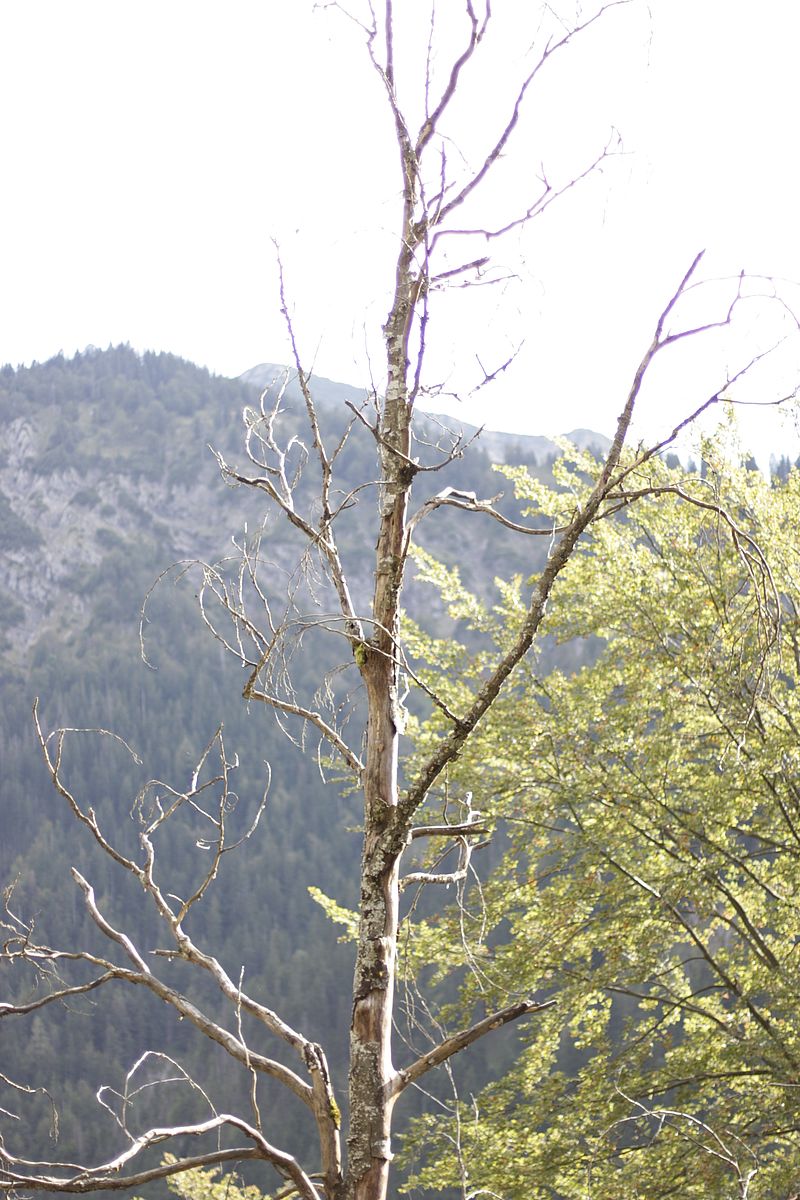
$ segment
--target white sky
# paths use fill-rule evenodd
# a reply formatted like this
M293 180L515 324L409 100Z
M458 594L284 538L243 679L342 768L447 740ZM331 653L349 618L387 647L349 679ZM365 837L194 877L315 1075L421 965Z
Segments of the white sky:
M397 157L379 83L369 68L357 28L335 12L314 11L309 0L5 0L0 6L0 151L5 170L0 206L0 361L23 362L127 340L137 349L167 350L233 376L260 361L286 361L288 350L277 302L273 236L280 240L301 346L320 374L363 385L387 307L398 217ZM534 90L482 216L487 222L517 211L543 161L554 182L582 169L616 126L626 152L498 250L499 262L517 277L507 285L451 294L434 309L432 377L463 396L448 406L468 421L519 432L555 433L583 425L609 432L659 312L697 251L706 246L705 275L750 271L800 280L797 165L799 5L789 0L635 0L606 16L570 50L552 59ZM752 303L730 336L677 352L654 378L643 407L643 431L658 432L703 398L779 330L778 313ZM466 80L472 101L453 121L454 145L475 162L524 67L538 5L531 0L494 0L498 39L487 44L485 65ZM754 382L751 398L770 399L800 381L800 352L795 338L780 363ZM394 0L408 27L399 49L419 64L431 0ZM758 450L793 448L789 432L748 409L745 439ZM524 337L520 359L495 387L467 398L477 357L490 370ZM437 0L444 31L461 34L463 0ZM725 310L720 289L695 311L709 318ZM800 289L786 283L781 294L800 309Z

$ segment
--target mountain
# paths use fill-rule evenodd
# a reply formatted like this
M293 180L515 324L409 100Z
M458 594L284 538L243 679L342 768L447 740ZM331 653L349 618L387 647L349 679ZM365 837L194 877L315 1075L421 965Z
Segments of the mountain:
M230 537L262 516L252 494L223 486L210 446L234 464L244 465L242 413L261 389L283 381L285 368L264 363L235 380L222 379L169 355L137 354L123 346L17 369L5 367L0 374L0 546L5 564L0 589L0 632L12 661L21 666L43 633L85 631L106 609L120 618L134 616L151 580L174 560L192 558L212 561L226 553ZM544 470L560 451L550 439L483 431L466 454L435 474L418 477L421 500L447 485L491 495L508 489L491 470L491 462L522 462ZM433 551L461 564L470 583L479 587L482 579L531 568L514 538L497 538L498 528L485 518L472 519L467 535L458 515L443 509L422 535ZM337 437L351 413L344 403L364 404L366 392L324 379L313 380L323 428ZM343 490L374 476L375 445L367 429L357 421L341 463ZM416 424L422 461L453 420L422 414ZM301 433L301 396L290 376L283 404L285 426ZM271 531L271 543L290 562L291 530L279 525ZM606 447L603 435L578 430L572 436L578 445ZM366 598L371 583L365 557L352 568ZM366 527L368 504L360 505L354 541ZM471 426L462 426L467 442L479 431Z
M452 416L418 411L415 415L415 425L421 436L428 438L436 429L452 427L460 430L468 441L480 434L479 446L491 462L517 464L521 462L543 464L560 454L559 445L550 438L538 435L513 434L498 432L455 420ZM368 392L314 376L315 397L326 406L342 405L348 401L362 403ZM285 374L286 368L274 363L262 363L246 371L239 377L240 381L260 389L271 386ZM576 429L562 436L582 450L604 451L612 444L605 435L587 429Z
M306 890L312 883L345 905L355 902L359 848L357 807L352 797L324 792L314 753L300 753L263 709L242 703L243 672L205 626L195 598L203 579L230 580L224 564L205 576L203 564L218 564L258 532L267 565L264 602L277 603L289 583L299 612L312 598L292 573L300 548L287 521L265 520L255 491L225 485L210 447L245 470L243 414L257 406L263 388L271 405L286 381L278 432L287 441L303 430L302 398L295 379L267 363L234 380L220 378L168 354L143 354L121 346L0 372L0 721L2 728L0 887L14 885L12 910L35 922L35 937L65 946L96 937L68 871L74 865L91 881L106 917L144 943L154 922L135 886L98 851L51 786L36 739L30 705L39 696L42 725L113 731L139 753L141 766L111 737L76 734L67 741L64 766L78 804L94 810L102 828L134 853L149 779L183 790L200 753L222 724L229 757L237 756L235 825L245 830L272 766L267 819L230 866L227 859L193 920L193 930L236 978L247 962L250 987L310 1034L326 1041L349 1025L351 958L347 945L331 947L330 926ZM26 1042L7 1020L0 1022L2 1073L30 1083L42 1077L62 1108L60 1158L99 1158L116 1131L95 1105L94 1092L149 1047L160 1048L202 1075L218 1109L246 1103L220 1063L157 1003L109 990L99 1003L84 997L67 1010L35 1016ZM546 552L545 539L516 539L485 517L442 508L420 524L423 545L459 568L466 583L490 595L494 576L533 571ZM500 507L518 517L509 486L492 470L492 461L525 462L547 479L558 446L546 439L483 433L461 458L417 477L416 505L450 485L487 497L505 490ZM346 404L364 405L366 392L322 379L312 383L324 434L337 438L352 419L351 435L338 461L340 495L376 477L375 438ZM366 607L372 581L374 487L350 499L340 522L342 550L357 603ZM205 861L202 837L190 823L166 830L158 849L160 868L173 890L190 889ZM416 427L420 461L430 466L452 420L421 415ZM49 1153L50 1110L45 1098L33 1098L23 1117L44 1155ZM313 662L296 662L297 686L313 696L320 665L336 666L307 629ZM300 1136L294 1111L281 1103L271 1127L274 1140L292 1147ZM36 995L37 981L19 972L4 985L11 996ZM431 611L431 597L412 582L406 595L410 610ZM314 491L312 460L299 484L298 503L309 503ZM333 1039L332 1070L341 1075L347 1047ZM156 579L142 627L147 664L140 653L140 611ZM214 994L200 984L197 1000L214 1010ZM0 1107L20 1108L19 1095L5 1099L0 1087ZM601 436L581 431L582 444L606 444Z

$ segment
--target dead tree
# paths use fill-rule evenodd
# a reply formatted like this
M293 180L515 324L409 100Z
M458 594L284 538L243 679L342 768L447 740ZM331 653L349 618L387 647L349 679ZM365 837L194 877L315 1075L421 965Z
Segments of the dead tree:
M505 234L537 218L563 193L599 167L612 152L608 145L570 179L552 184L543 172L540 190L519 213L505 214L494 227L476 218L483 186L511 145L525 106L534 104L537 80L573 43L628 0L614 0L541 42L479 163L472 170L450 150L445 128L450 109L474 69L495 19L489 1L460 0L448 15L460 21L461 43L444 71L431 66L439 31L434 20L422 35L428 47L421 121L412 128L398 78L393 3L388 0L358 24L391 113L399 158L400 209L393 297L383 329L382 383L350 419L369 426L379 464L378 476L345 496L336 491L337 462L348 432L333 446L323 437L310 374L296 343L283 286L281 294L308 431L305 443L281 440L281 389L245 413L248 469L219 462L227 481L254 489L306 539L306 566L334 599L335 611L302 618L307 585L298 583L280 613L263 585L258 541L242 541L238 572L205 566L201 594L205 620L249 672L244 695L313 734L362 795L364 827L347 1103L339 1105L323 1050L227 974L216 958L185 931L186 916L213 881L220 861L232 846L226 823L231 763L219 734L206 749L186 790L153 785L139 803L148 807L138 855L125 854L67 786L61 764L67 729L39 737L53 783L87 832L119 867L137 880L158 917L166 944L145 952L105 917L88 880L73 872L89 914L108 945L105 955L39 945L31 926L7 907L4 959L11 963L23 959L40 971L47 988L28 1004L0 1005L0 1017L18 1017L117 980L149 991L224 1050L251 1081L248 1114L212 1113L206 1121L131 1133L126 1124L124 1102L113 1107L125 1144L121 1152L100 1165L31 1162L8 1146L0 1148L0 1186L3 1190L79 1192L136 1187L187 1168L250 1159L268 1163L286 1184L279 1194L313 1200L383 1200L389 1193L393 1109L405 1089L491 1031L558 1002L534 997L493 1013L404 1065L395 1065L392 1040L403 886L461 879L486 828L470 809L435 822L423 807L537 636L555 582L590 526L642 495L638 471L704 409L724 401L755 359L733 372L662 443L624 454L634 411L651 363L675 342L728 326L757 288L734 279L725 309L701 323L681 323L682 300L696 285L702 255L695 257L662 310L624 398L612 443L598 470L590 498L560 526L509 521L488 498L431 486L412 512L412 487L465 449L462 438L454 437L434 465L422 465L413 440L412 414L422 391L433 294L473 280L491 266L487 254L457 256L457 246L493 245ZM400 607L412 535L441 505L464 509L464 520L494 519L550 546L545 566L531 584L529 607L512 646L486 677L463 711L453 712L437 694L426 694L446 715L450 728L425 763L410 773L401 764L400 741L405 719L402 679L415 677L401 644ZM315 621L346 646L346 667L363 685L363 706L346 725L337 680L326 680L311 702L294 691L287 665L291 640ZM192 806L206 823L212 862L190 896L178 900L158 876L155 844L160 827L184 806ZM267 1076L307 1106L319 1147L304 1163L271 1143L259 1104L259 1081ZM354 503L367 503L371 488L377 496L373 595L368 608L354 599L338 533ZM210 979L229 1006L228 1024L215 1020L161 976L160 964L176 959ZM454 871L403 870L403 856L412 842L427 841L459 849ZM199 1153L142 1167L144 1150L197 1137ZM259 1047L271 1037L295 1054L291 1068ZM57 970L67 962L82 964L86 978L62 985ZM314 503L306 503L300 484L316 471ZM258 1049L245 1037L243 1017L259 1035ZM122 1091L123 1100L136 1085L137 1062ZM220 765L210 782L202 773L213 757ZM347 1130L347 1155L341 1149L343 1119Z

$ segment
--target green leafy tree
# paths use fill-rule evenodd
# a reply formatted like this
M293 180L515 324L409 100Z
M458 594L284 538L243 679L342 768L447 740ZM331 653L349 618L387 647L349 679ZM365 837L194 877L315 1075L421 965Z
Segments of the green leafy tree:
M479 897L466 889L457 913L427 922L411 958L436 962L443 977L469 960L480 963L463 984L463 1008L496 1007L533 992L554 1002L527 1028L518 1064L472 1103L455 1103L452 1118L417 1120L405 1153L421 1155L413 1180L430 1188L464 1184L464 1194L512 1197L776 1197L794 1194L800 1150L800 984L797 971L800 865L798 765L798 521L800 517L800 476L794 471L780 487L731 462L720 440L703 448L707 469L701 481L653 460L629 476L629 486L650 494L592 527L554 591L545 631L558 640L596 638L597 660L574 674L539 675L529 658L450 771L449 787L479 794L484 815L507 829L507 853ZM447 602L460 629L480 633L487 646L443 696L458 706L524 615L524 582L500 585L500 603L491 610L464 592L454 574L422 556L419 567ZM520 498L557 515L568 494L584 502L591 464L575 456L556 466L562 489L549 495L524 471L511 472ZM442 693L438 663L463 661L467 646L430 639L416 629L410 636ZM420 724L418 753L424 758L443 733L440 711Z

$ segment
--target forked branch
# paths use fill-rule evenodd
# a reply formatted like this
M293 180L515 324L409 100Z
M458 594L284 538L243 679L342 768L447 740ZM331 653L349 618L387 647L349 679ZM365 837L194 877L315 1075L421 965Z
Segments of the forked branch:
M602 469L588 498L554 540L547 562L536 583L526 616L513 644L486 680L460 721L442 741L411 783L399 805L401 819L410 822L416 809L423 803L430 789L446 767L458 754L475 727L494 702L505 682L530 649L540 626L556 579L571 559L576 544L595 519L602 515L607 499L619 481L617 472L635 409L646 374L656 356L667 346L676 341L728 323L736 303L735 297L724 320L665 335L666 322L687 289L702 259L702 251L695 258L658 318L653 338L637 368Z

